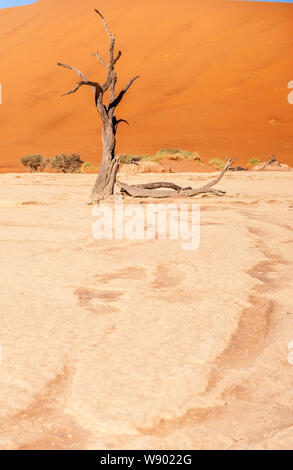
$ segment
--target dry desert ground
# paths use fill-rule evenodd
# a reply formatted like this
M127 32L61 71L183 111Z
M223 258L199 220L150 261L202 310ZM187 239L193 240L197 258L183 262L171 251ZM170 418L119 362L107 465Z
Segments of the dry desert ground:
M293 339L293 232L292 172L243 172L226 175L217 187L228 192L226 196L193 198L193 202L201 205L201 244L196 251L184 251L179 240L94 240L92 233L92 208L85 204L96 175L22 174L0 174L1 245L0 338L2 349L0 411L0 448L6 449L290 449L293 439L293 367L288 346ZM178 184L195 186L211 178L211 174L180 173L163 175ZM122 177L125 182L155 181L160 177L154 173Z

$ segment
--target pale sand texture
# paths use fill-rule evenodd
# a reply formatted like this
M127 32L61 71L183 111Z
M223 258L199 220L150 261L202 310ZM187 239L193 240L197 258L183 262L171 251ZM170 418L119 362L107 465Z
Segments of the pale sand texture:
M293 338L292 173L257 172L228 174L217 187L228 191L225 197L194 198L192 202L201 204L201 246L196 252L182 251L180 241L95 241L91 233L93 220L90 207L85 204L96 175L8 174L0 176L1 245L0 338L2 345L0 412L0 448L40 449L181 448L220 449L291 448L293 440L293 366L287 362L287 345ZM187 174L164 174L162 178L179 184L197 186L213 175ZM156 181L161 176L154 174L119 175L126 182ZM38 204L23 204L34 201Z

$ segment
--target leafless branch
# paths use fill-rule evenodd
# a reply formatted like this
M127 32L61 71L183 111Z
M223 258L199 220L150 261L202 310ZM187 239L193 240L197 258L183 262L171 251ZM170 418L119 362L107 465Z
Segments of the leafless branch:
M100 17L108 34L110 38L110 40L113 36L109 29L104 17L97 9L94 9L94 10Z
M57 65L62 67L67 68L73 71L79 75L84 81L88 81L88 78L84 75L86 74L84 74L76 68L72 66L58 62Z
M118 125L120 124L118 123L122 123L122 122L127 124L129 126L130 125L128 121L124 119L120 119L118 120L117 120L115 124Z
M72 90L68 92L63 94L62 96L65 96L77 92L80 87L84 85L89 86L92 88L94 88L96 91L96 97L97 99L101 92L102 94L102 89L100 85L96 82L88 81L82 81L78 82L76 87Z
M121 57L122 53L121 51L118 51L118 53L113 62L113 65L115 65L119 59Z
M126 86L122 89L116 99L113 100L115 101L110 102L109 107L109 109L114 108L116 108L121 101L123 97L135 80L139 78L139 76L136 76L131 79L130 80Z
M226 164L222 171L221 171L219 175L216 179L211 181L206 185L202 188L206 188L206 189L210 188L218 183L222 178L226 172L227 172L234 162L233 160L233 163L229 157L227 157L226 160Z
M130 125L128 121L124 119L119 119L118 121L114 115L113 120L113 122L115 134L117 131L118 125L121 123L125 123L129 126Z
M213 186L217 184L223 177L224 175L229 169L232 163L230 158L228 158L225 166L218 177L207 184L198 188L194 188L188 187L183 188L170 182L161 182L144 184L136 185L128 185L124 183L116 181L122 192L134 197L152 197L156 198L175 197L191 197L196 195L208 193L213 194L218 196L222 196L226 193L224 191L213 189ZM167 190L158 190L158 188L167 188ZM170 187L171 191L167 191Z
M113 68L114 64L114 55L115 41L115 37L111 32L102 14L96 9L94 11L99 15L103 23L107 33L110 39L109 58L109 63L108 67L106 64L106 66L108 69L108 75L106 80L102 87L103 88L103 92L107 91L111 84ZM116 61L120 58L118 56L118 58Z
M90 83L90 81L88 79L84 73L80 71L76 68L70 65L65 64L58 62L57 65L61 67L67 68L73 71L81 77L84 82ZM97 101L97 89L96 85L92 85L94 86L91 86L93 92L95 96L95 100ZM79 87L77 87L77 88L68 93L67 93L64 95L73 93L77 91ZM95 83L96 82L91 82L91 83ZM63 94L62 96L64 96Z

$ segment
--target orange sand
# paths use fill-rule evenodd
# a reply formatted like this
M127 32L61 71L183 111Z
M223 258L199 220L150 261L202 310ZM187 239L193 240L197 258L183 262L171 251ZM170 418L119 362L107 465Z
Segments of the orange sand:
M57 61L73 64L94 80L103 80L106 72L91 54L98 48L100 53L105 55L108 43L102 25L92 10L97 6L103 12L118 40L117 45L124 52L118 66L121 87L133 75L138 74L142 77L135 83L119 109L119 116L129 119L132 127L120 126L118 151L146 154L165 147L180 148L198 151L204 160L229 155L239 158L238 163L242 164L254 156L265 161L273 152L282 162L293 163L292 123L293 119L293 107L288 104L288 82L293 79L292 31L293 19L293 5L219 0L150 0L146 1L128 0L42 0L30 6L0 10L0 79L3 89L3 103L0 107L1 138L0 171L20 168L19 158L30 153L42 153L48 156L61 152L79 152L85 161L98 163L101 151L99 118L96 113L90 91L82 88L77 95L60 98L61 93L70 90L77 80L75 73L56 67Z

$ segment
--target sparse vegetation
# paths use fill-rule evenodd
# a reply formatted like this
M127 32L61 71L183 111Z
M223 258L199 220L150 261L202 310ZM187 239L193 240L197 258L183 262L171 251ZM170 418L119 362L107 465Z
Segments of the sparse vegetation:
M163 156L171 158L169 159L177 160L182 159L184 158L189 160L200 161L200 156L198 152L191 152L186 150L176 149L162 149L158 151L156 155L162 158Z
M253 158L249 160L248 163L249 166L254 166L260 163L260 161L258 160L259 159Z
M192 152L184 150L172 149L161 149L154 155L143 155L129 154L123 153L125 154L120 154L120 163L126 164L144 162L148 161L157 162L164 158L168 158L175 161L185 159L196 161L200 162L200 155L196 152Z
M90 162L86 162L82 164L81 168L81 172L85 172L87 170L97 170L97 168Z
M149 161L157 162L162 158L157 155L153 156L147 155L125 154L120 154L120 163L126 164L142 162Z
M222 160L218 158L213 158L215 159L211 159L209 162L210 165L214 166L218 169L223 169L225 166L225 162Z
M41 172L45 170L45 169L48 165L50 160L46 158L41 155L30 155L22 158L21 157L21 162L25 167L29 168L31 172L35 172L39 171Z
M60 154L62 155L57 155L52 159L50 164L51 168L55 169L59 172L68 173L76 173L80 172L82 164L84 163L78 154L70 154L72 155Z

